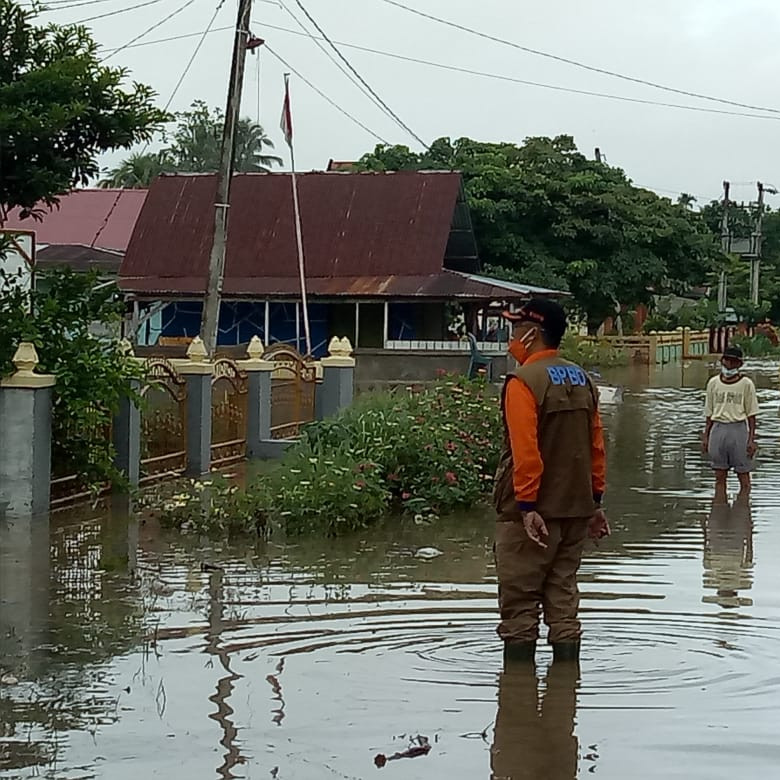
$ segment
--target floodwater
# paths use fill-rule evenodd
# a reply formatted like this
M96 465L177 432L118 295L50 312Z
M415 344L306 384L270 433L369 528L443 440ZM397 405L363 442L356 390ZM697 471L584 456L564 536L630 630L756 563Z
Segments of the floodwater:
M698 449L705 365L646 376L624 372L630 390L622 407L604 411L609 441L611 538L590 550L582 568L584 642L581 669L550 665L550 651L540 647L538 671L501 673L491 545L491 516L487 510L424 527L394 523L350 540L306 539L230 548L172 536L121 518L91 520L90 513L29 527L0 525L0 778L80 779L321 778L585 778L774 778L780 759L780 669L777 660L780 643L780 426L775 365L756 366L762 408L760 460L751 507L711 509L712 481ZM377 753L389 757L423 741L426 737L431 751L374 766ZM441 550L436 558L415 557L421 547Z

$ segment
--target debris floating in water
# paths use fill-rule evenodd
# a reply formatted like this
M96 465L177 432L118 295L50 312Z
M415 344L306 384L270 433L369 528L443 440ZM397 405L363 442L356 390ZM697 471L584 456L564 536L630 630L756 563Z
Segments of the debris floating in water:
M382 768L390 761L406 758L413 758L426 755L431 751L431 746L427 737L419 735L411 739L410 747L407 750L395 753L389 756L381 753L376 755L374 759L375 767Z
M415 557L423 559L432 559L437 557L443 554L442 550L432 547L424 547L418 549L415 554Z
M18 685L19 681L16 677L11 674L4 674L0 679L0 685L13 686Z

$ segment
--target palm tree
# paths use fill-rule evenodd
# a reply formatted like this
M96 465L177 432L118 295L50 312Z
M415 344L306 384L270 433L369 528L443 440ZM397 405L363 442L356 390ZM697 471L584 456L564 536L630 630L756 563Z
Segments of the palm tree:
M697 202L697 198L695 196L688 193L681 193L677 199L677 203L687 209L692 209Z
M210 111L203 102L195 102L190 111L178 115L179 122L173 137L173 145L167 150L178 172L205 173L218 171L220 162L224 116L220 110ZM273 144L261 126L247 118L239 119L236 129L236 147L234 170L238 172L266 172L276 165L282 165L282 160L278 156L266 154L264 150L273 148Z
M102 187L123 188L147 188L156 177L164 173L212 173L218 171L220 162L224 116L218 109L211 111L203 101L195 101L189 111L177 115L178 123L173 135L171 145L154 154L133 154L116 168L107 172L107 176L98 184ZM238 172L267 172L274 166L282 164L282 158L265 152L273 148L273 144L261 126L247 118L239 119L236 129L236 147L234 170Z
M108 171L106 177L99 182L100 188L111 188L144 189L149 187L154 179L165 172L171 172L176 169L165 150L157 153L134 153L117 167Z
M283 161L279 156L264 153L264 149L273 149L274 145L261 126L248 119L240 119L236 129L236 144L234 170L241 172L266 172L276 165L281 166Z

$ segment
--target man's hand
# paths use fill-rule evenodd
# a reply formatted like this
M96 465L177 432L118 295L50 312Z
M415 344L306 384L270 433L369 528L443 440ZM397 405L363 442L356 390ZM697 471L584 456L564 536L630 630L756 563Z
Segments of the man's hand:
M547 548L547 544L544 540L548 537L549 533L545 523L541 515L534 511L524 512L522 517L524 528L528 536L534 543L543 548Z
M756 455L758 448L754 439L749 439L747 447L747 453L750 458L752 458Z
M603 509L598 509L589 522L588 529L588 535L590 539L598 540L610 535L611 531L607 517Z

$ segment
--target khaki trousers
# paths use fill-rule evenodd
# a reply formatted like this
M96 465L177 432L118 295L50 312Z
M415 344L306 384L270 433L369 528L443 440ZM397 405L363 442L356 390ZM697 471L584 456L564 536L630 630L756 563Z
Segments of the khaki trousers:
M529 539L520 520L500 521L496 523L495 552L499 596L500 622L498 633L504 641L515 642L533 641L538 640L540 609L549 628L549 643L577 641L581 635L581 625L578 619L579 595L577 576L586 540L589 519L544 519L550 535L546 538L547 548L541 548Z

